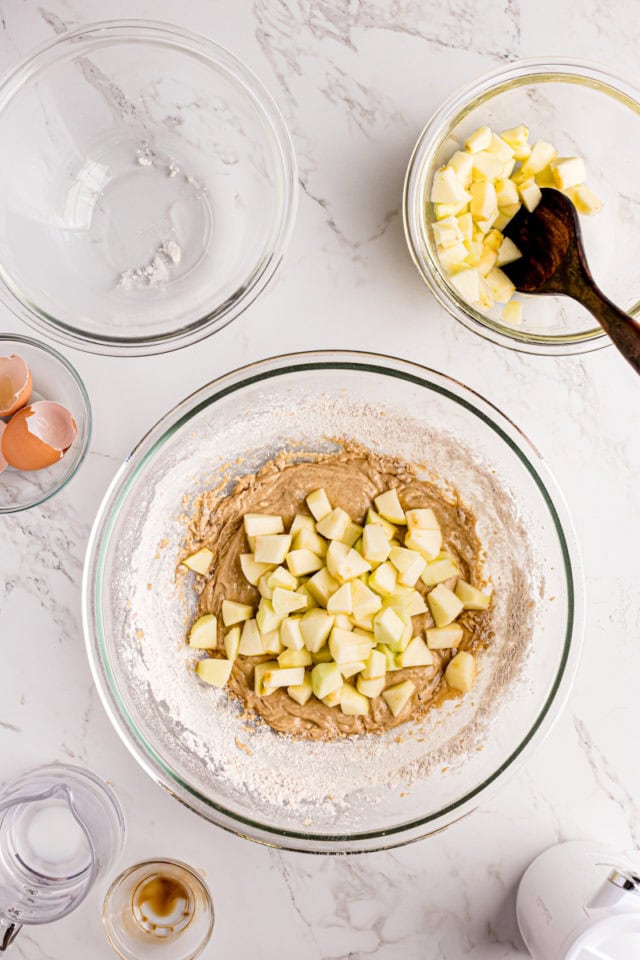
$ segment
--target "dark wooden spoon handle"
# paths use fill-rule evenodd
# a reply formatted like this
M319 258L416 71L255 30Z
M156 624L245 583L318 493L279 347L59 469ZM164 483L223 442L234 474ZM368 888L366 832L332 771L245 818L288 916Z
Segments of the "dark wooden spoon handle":
M569 292L571 296L588 309L598 321L610 338L633 368L640 374L640 322L629 315L616 306L593 282L586 284L572 284Z

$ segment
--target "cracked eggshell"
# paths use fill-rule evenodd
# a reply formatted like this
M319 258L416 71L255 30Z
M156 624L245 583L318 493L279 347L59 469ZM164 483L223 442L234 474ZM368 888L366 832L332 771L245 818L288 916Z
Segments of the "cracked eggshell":
M13 354L9 356L0 357L0 417L9 417L28 403L32 392L32 377L31 372L25 360L18 355Z
M53 401L38 401L23 408L13 415L3 433L1 443L1 452L8 463L15 468L26 471L38 470L50 466L60 460L71 445L77 434L77 426L70 412L62 405Z

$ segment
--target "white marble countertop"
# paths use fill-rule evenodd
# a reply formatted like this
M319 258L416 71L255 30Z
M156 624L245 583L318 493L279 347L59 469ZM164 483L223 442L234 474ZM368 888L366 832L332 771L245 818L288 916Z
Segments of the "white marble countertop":
M139 16L172 21L210 36L246 60L278 100L292 132L300 164L300 206L295 234L284 264L264 296L237 321L201 345L167 356L129 361L69 352L91 394L96 426L88 459L71 486L44 507L0 520L0 781L55 758L85 764L113 782L125 808L130 834L119 868L145 856L168 855L204 868L215 899L217 923L206 957L307 960L375 957L381 960L511 960L522 955L513 912L514 886L530 859L561 838L595 838L620 847L640 846L640 772L635 745L640 648L635 544L640 538L637 479L640 475L639 381L613 350L554 361L497 349L454 323L428 295L405 250L399 211L401 184L409 152L427 117L453 89L509 58L556 53L612 63L631 79L636 75L640 25L633 0L541 0L534 4L505 0L433 2L370 0L193 0L178 4L165 0L0 0L0 68L4 71L63 26L111 16ZM93 688L84 651L80 615L80 582L84 551L94 512L116 467L147 428L186 394L230 368L274 354L325 346L395 353L452 374L504 409L540 448L569 502L583 553L588 595L586 650L569 706L532 761L485 806L441 835L401 850L352 858L317 858L262 848L209 826L165 795L137 766L112 729ZM97 960L111 956L98 920L103 884L73 916L55 926L23 932L13 954L32 960ZM15 318L3 311L0 324L5 330L25 330Z

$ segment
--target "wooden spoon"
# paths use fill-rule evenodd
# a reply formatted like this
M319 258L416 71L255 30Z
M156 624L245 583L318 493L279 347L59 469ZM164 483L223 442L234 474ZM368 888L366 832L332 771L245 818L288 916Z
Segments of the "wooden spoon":
M543 188L541 201L531 214L523 206L506 227L504 233L517 245L523 257L501 267L520 292L570 296L590 311L629 363L640 373L640 323L611 302L598 287L592 277L583 247L580 224L575 206L565 195L554 189Z

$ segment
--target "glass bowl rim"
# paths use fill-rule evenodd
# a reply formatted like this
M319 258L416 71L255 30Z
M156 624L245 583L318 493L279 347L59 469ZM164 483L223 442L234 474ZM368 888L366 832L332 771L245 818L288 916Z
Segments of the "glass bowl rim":
M84 435L81 439L80 450L73 468L68 474L42 496L38 496L24 505L4 507L0 504L0 515L7 515L21 512L43 504L61 491L73 479L88 453L93 426L92 408L87 390L84 383L76 369L58 350L51 346L28 336L16 333L0 331L0 341L6 341L25 344L39 350L48 355L65 369L75 383L81 396L84 407L85 428Z
M481 75L449 96L430 118L419 135L410 157L403 186L402 210L405 239L412 259L421 277L442 307L455 319L483 338L508 349L537 355L558 356L586 353L611 346L609 337L596 325L592 330L577 334L556 335L552 337L504 327L466 304L440 273L436 265L421 253L421 225L414 214L426 160L476 103L491 99L493 95L502 93L509 82L526 82L527 77L533 81L548 82L556 79L592 87L596 86L640 112L640 88L602 64L577 58L557 57L536 57L514 60Z
M88 542L83 573L82 609L85 644L93 678L108 716L127 749L150 777L181 803L208 820L237 835L278 848L321 854L369 852L402 845L440 831L476 808L478 796L485 798L509 770L512 774L554 725L569 695L577 668L583 639L584 595L582 564L568 508L552 474L536 447L524 433L491 402L450 376L406 360L364 352L327 350L292 353L257 361L223 375L202 386L171 409L142 438L118 470L102 500ZM146 464L172 435L197 414L224 396L259 382L296 371L339 369L390 376L438 392L474 413L484 424L494 430L526 468L539 489L554 524L563 558L568 600L568 616L561 661L556 676L529 732L507 758L481 783L450 805L421 819L393 827L350 834L317 834L264 825L205 797L177 775L139 731L119 693L112 673L101 617L102 587L105 561L113 528L132 485ZM538 462L535 467L527 454Z
M281 197L259 262L248 282L241 283L233 294L203 316L169 332L131 338L92 334L59 320L16 291L5 277L0 262L0 302L33 329L42 332L59 343L90 353L112 356L145 356L170 352L200 341L225 327L243 313L266 288L279 268L294 228L298 202L297 158L289 130L276 100L254 71L230 50L204 35L167 22L153 20L118 18L87 23L69 30L37 46L29 55L0 78L0 124L4 109L32 78L53 64L66 61L79 41L124 38L141 42L162 42L182 51L197 53L232 76L270 130L282 179Z

